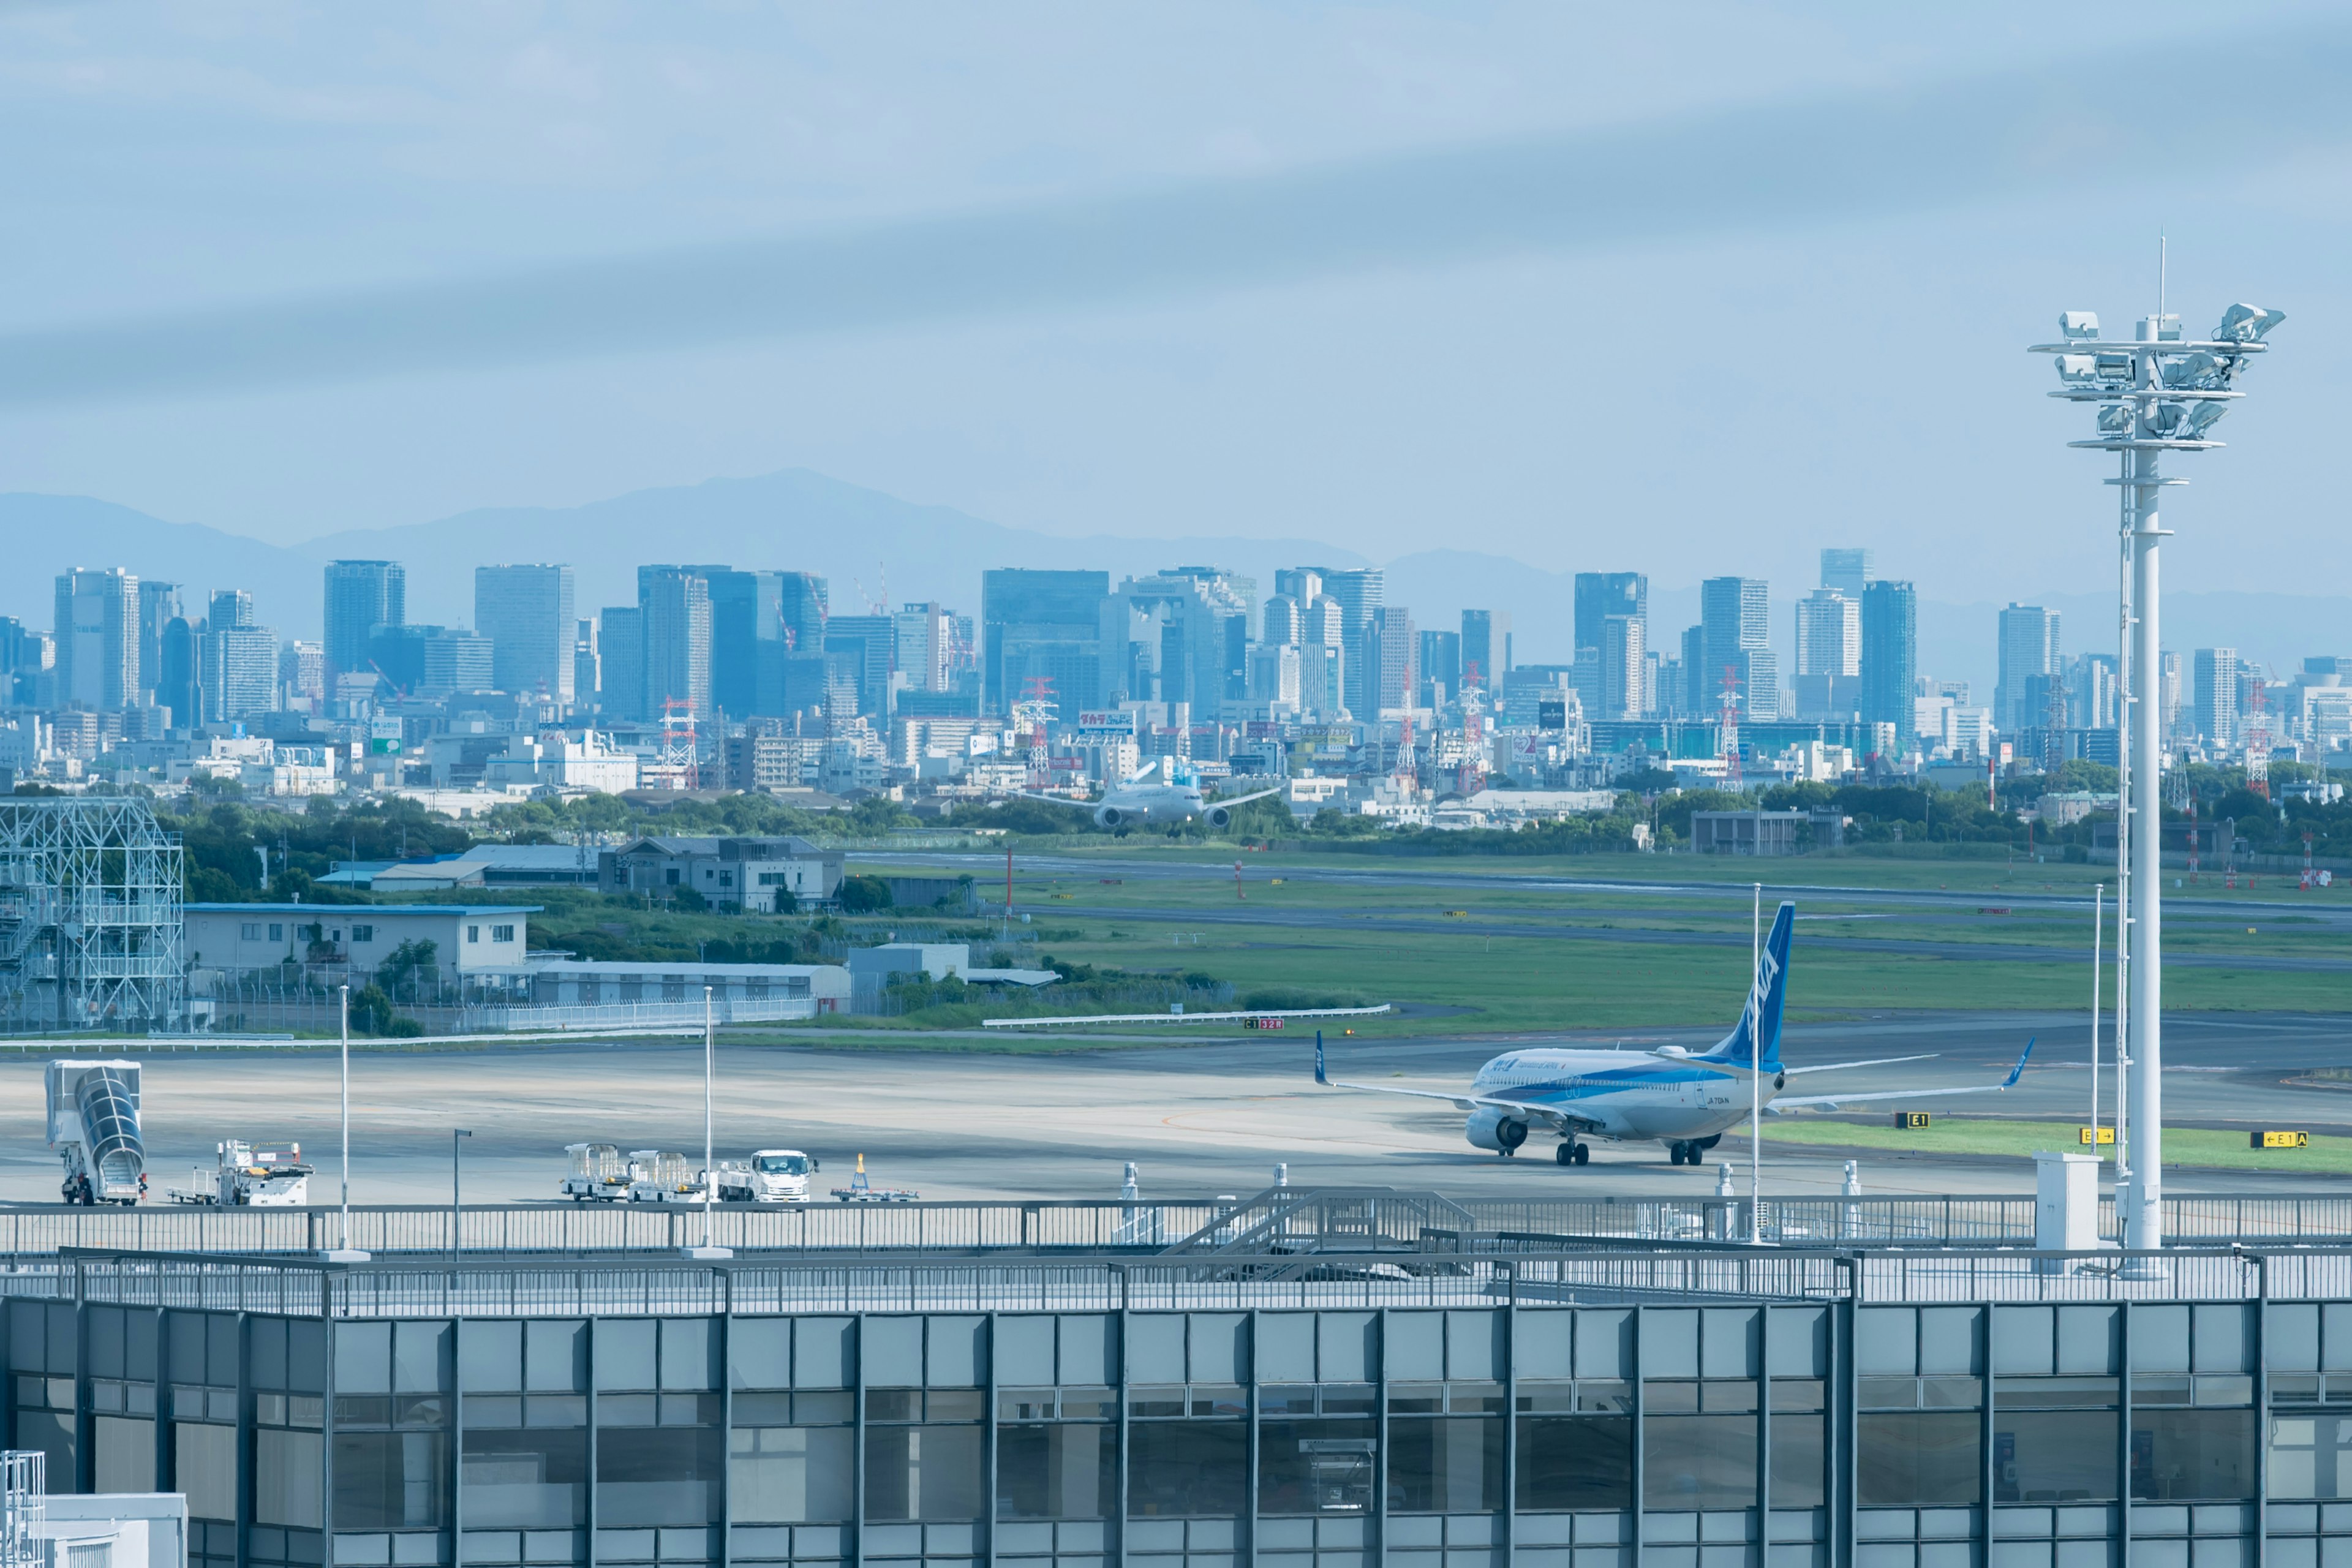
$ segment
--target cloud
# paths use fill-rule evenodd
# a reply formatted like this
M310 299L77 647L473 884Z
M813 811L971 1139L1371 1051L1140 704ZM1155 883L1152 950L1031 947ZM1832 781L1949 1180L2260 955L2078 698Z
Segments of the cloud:
M2042 70L1814 99L1664 122L1493 142L1067 200L356 292L16 332L0 338L0 406L203 395L701 346L751 338L883 329L929 321L1148 302L1381 268L1431 267L1517 253L1694 240L2066 190L2258 170L2352 135L2352 32L2335 28L2273 41L2255 92L2241 90L2242 56L2203 43ZM1634 330L1598 310L1595 331Z

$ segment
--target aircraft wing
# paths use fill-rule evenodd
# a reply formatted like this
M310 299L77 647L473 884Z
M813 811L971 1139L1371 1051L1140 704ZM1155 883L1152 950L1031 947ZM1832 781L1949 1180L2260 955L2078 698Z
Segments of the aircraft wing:
M1835 1108L1839 1105L2007 1090L2019 1081L2035 1042L2031 1039L2006 1079L1997 1084L1898 1091L1878 1091L1793 1098L1776 1098L1768 1109L1774 1110L1801 1107Z
M1934 1058L1937 1052L1894 1058L1843 1062L1783 1068L1784 1076L1790 1076L1824 1071L1888 1065Z
M1102 803L1097 801L1080 800L1066 796L1031 792L1014 792L1014 798L1030 799L1045 803L1091 810Z
M1235 797L1220 797L1205 803L1210 805L1229 807L1281 793L1282 786L1278 785L1271 788Z
M1601 1123L1552 1106L1498 1097L1363 1084L1329 1079L1326 1075L1320 1036L1318 1031L1314 1079L1321 1086L1444 1101L1465 1111L1485 1108L1506 1110L1559 1129L1598 1129Z

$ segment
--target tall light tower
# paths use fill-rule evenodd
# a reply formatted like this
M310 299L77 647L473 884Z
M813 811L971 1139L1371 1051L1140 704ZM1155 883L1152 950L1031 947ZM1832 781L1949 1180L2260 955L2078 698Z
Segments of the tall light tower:
M2126 915L2119 931L2119 1064L2128 1049L2127 1146L2119 1142L2117 1180L2126 1249L2153 1251L2161 1247L2161 747L2158 574L2159 488L2187 481L2158 473L2163 452L2215 449L2209 433L2241 394L2234 384L2284 313L2242 303L2231 305L2208 340L2185 340L2177 317L2163 314L2160 289L2158 312L2139 321L2130 340L2106 340L2091 312L2066 311L2060 318L2062 342L2034 345L2032 352L2053 354L2061 384L2053 397L2097 405L2096 437L2069 446L2119 454L2121 507L2122 593L2123 780L2118 839L2119 900Z

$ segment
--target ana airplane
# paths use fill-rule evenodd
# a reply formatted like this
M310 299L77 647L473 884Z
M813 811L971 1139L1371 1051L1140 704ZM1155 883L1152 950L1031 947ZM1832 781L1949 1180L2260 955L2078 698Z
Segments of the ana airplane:
M1780 1058L1780 1036L1795 905L1783 902L1760 955L1739 1023L1718 1045L1700 1054L1669 1044L1646 1052L1587 1049L1527 1049L1498 1056L1483 1066L1466 1092L1433 1091L1329 1080L1320 1033L1317 1036L1315 1076L1318 1085L1447 1101L1470 1113L1465 1132L1472 1145L1510 1158L1538 1126L1558 1132L1557 1162L1579 1166L1589 1162L1588 1139L1664 1142L1672 1163L1697 1165L1727 1131L1749 1116L1752 1097L1775 1110L2006 1090L2018 1081L2033 1047L2032 1039L2002 1083L1953 1088L1792 1097L1781 1093L1789 1078L1801 1074L1930 1059L1915 1056L1790 1068Z
M1154 759L1094 803L1037 793L1024 793L1021 797L1091 811L1098 826L1118 829L1157 824L1171 824L1200 816L1213 828L1223 829L1231 824L1231 807L1280 793L1280 786L1229 799L1205 800L1198 779L1177 759ZM1143 783L1156 769L1161 776L1157 783Z

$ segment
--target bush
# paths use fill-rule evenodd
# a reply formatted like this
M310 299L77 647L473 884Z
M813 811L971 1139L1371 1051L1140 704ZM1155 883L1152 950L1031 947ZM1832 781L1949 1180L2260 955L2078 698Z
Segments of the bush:
M887 882L881 878L865 875L850 875L844 878L838 889L838 899L843 910L853 913L866 913L893 908L893 898Z

